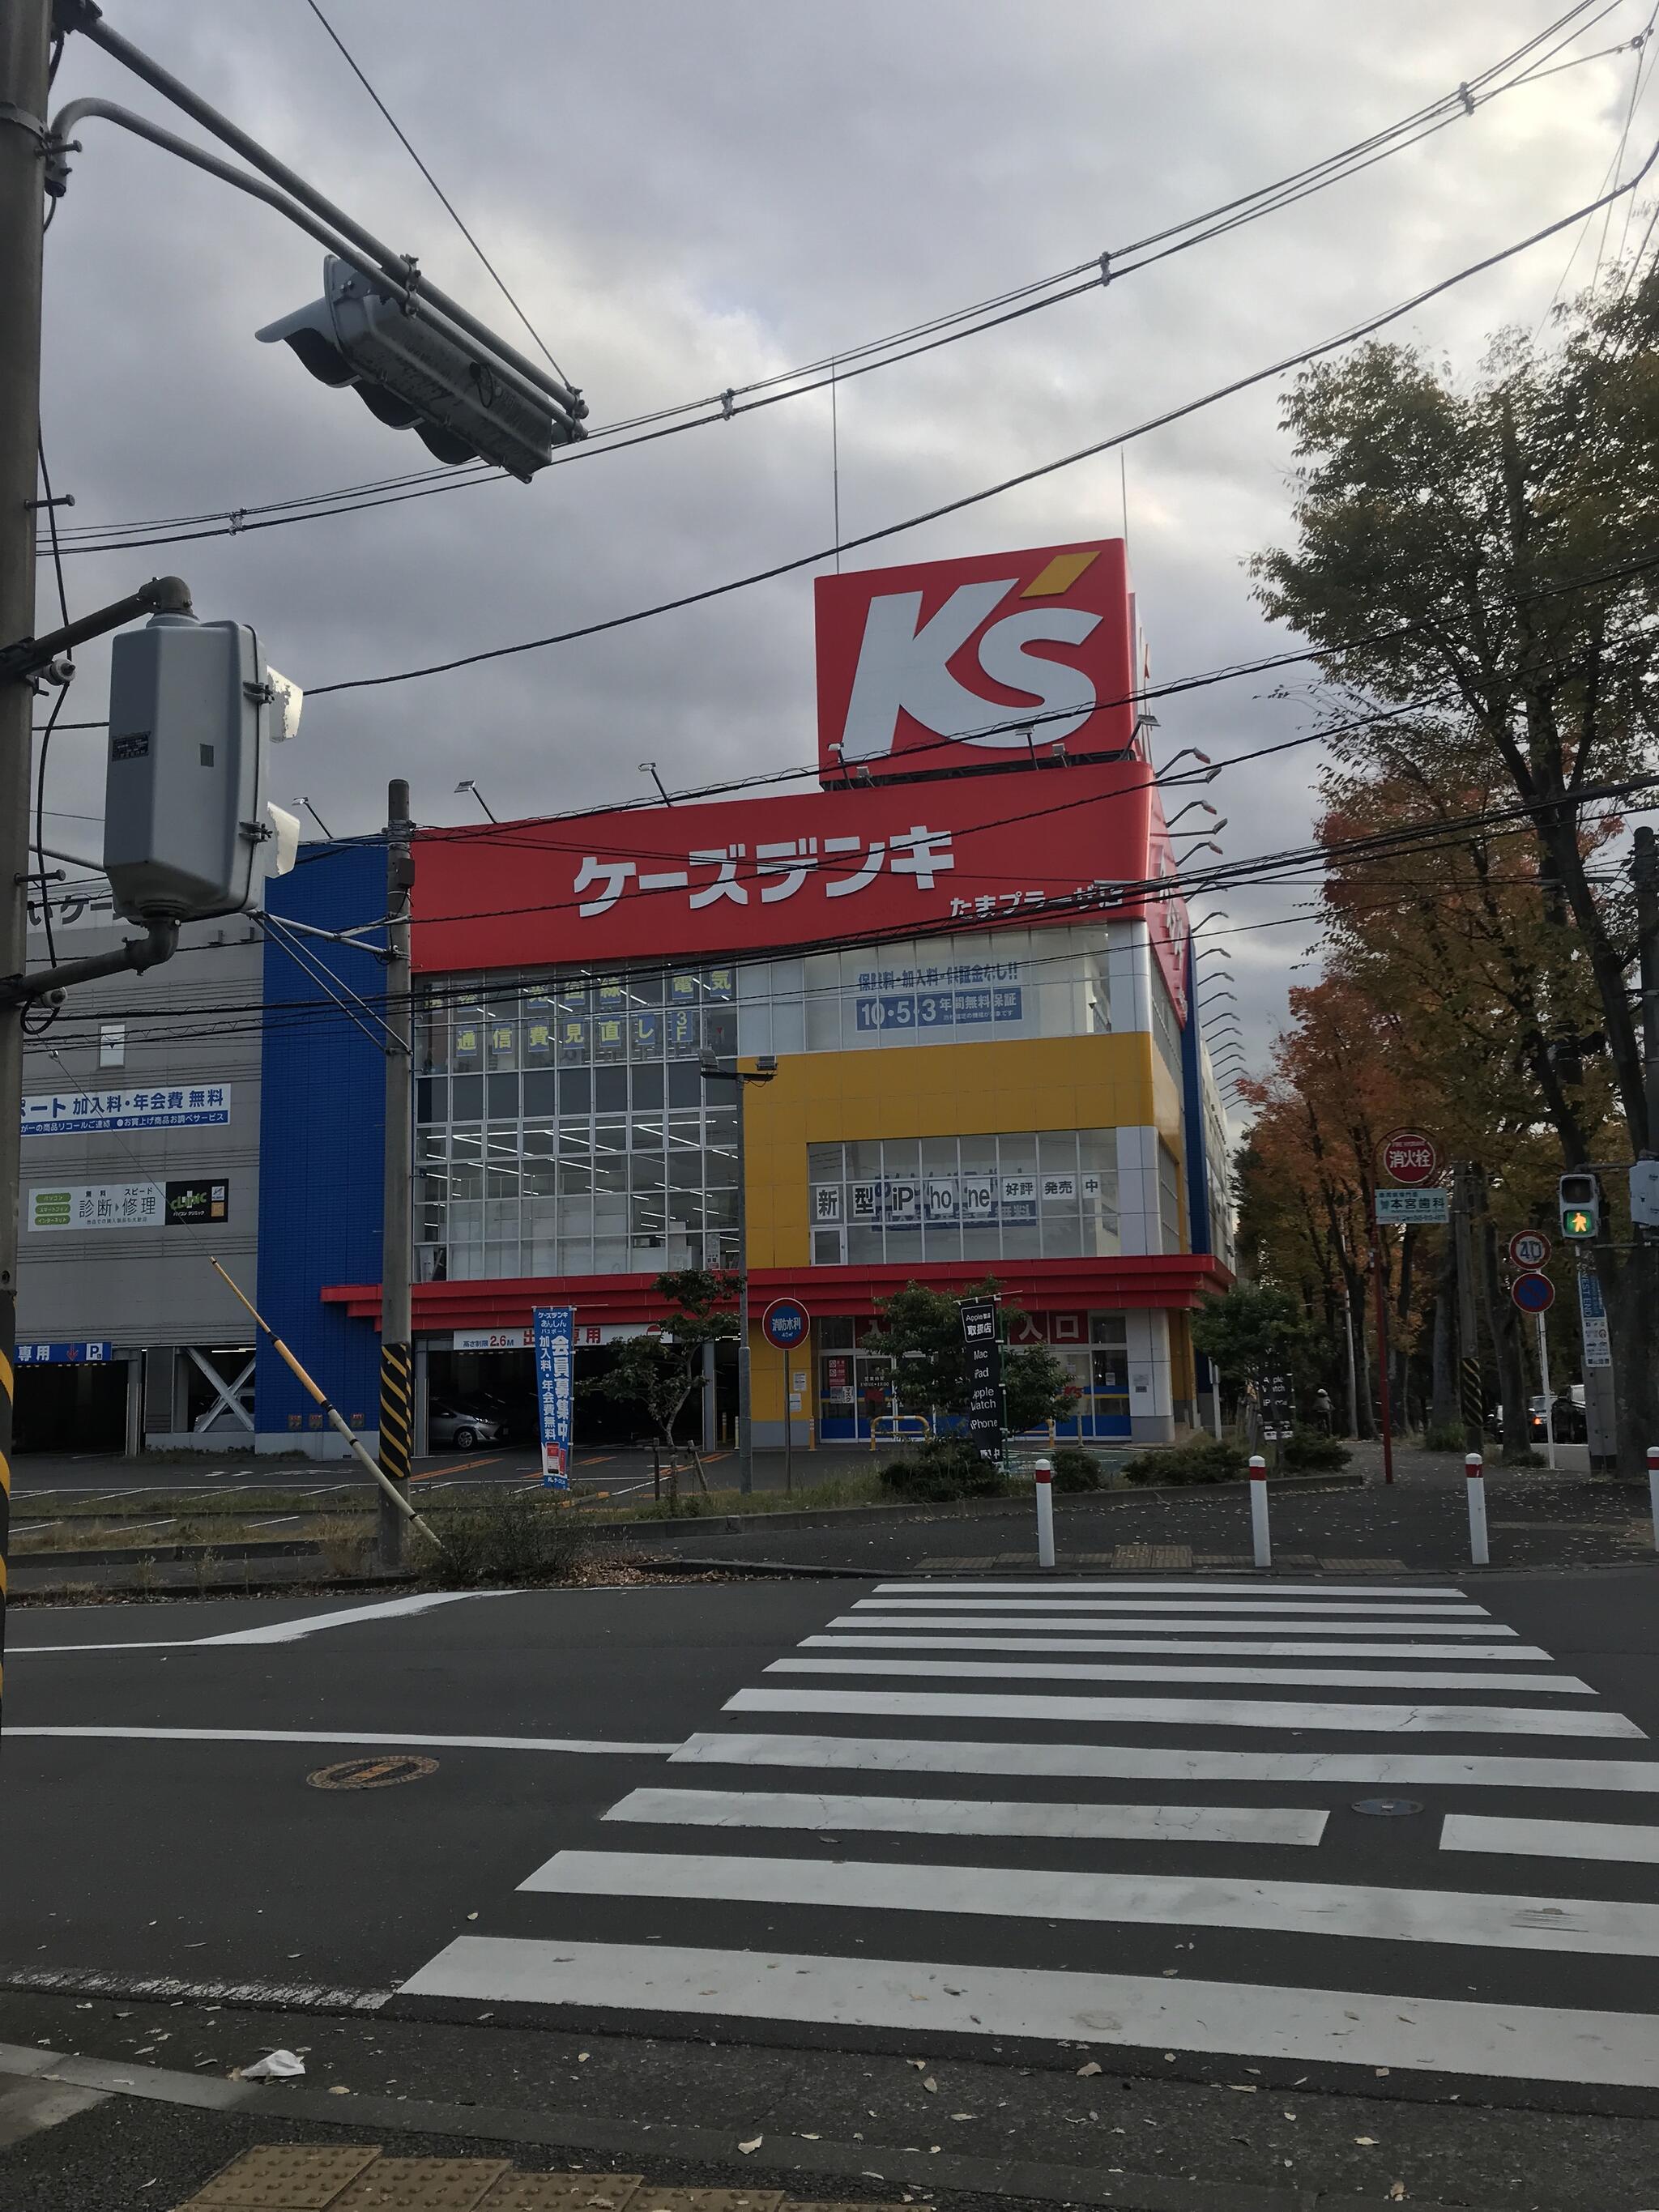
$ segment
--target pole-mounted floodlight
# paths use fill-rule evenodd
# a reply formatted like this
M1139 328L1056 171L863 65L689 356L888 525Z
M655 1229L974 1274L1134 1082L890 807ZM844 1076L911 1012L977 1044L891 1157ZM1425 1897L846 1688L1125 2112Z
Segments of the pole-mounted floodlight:
M296 807L304 809L315 822L325 838L332 842L333 834L319 813L307 794L298 794L294 803Z
M459 781L454 788L457 795L470 794L475 799L487 817L492 823L499 821L477 787L474 779L467 778Z
M1212 817L1218 816L1218 809L1208 802L1194 799L1188 801L1174 815L1169 818L1165 824L1166 830L1172 830L1176 824L1186 813L1195 810L1203 811Z
M672 796L667 792L659 775L657 763L653 761L645 761L639 763L639 772L650 775L665 805L672 805Z

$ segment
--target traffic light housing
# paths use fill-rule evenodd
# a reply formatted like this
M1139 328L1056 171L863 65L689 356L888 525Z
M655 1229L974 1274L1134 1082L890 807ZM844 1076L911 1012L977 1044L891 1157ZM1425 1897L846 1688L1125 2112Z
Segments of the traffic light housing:
M257 331L260 343L287 343L311 374L331 386L351 386L377 419L395 428L411 428L439 461L453 465L483 459L524 481L551 460L553 448L584 437L579 417L586 410L573 392L568 410L458 331L410 313L351 265L331 255L325 258L324 297Z
M120 915L137 922L200 920L243 910L256 902L264 878L291 868L298 842L299 823L266 798L268 746L294 734L302 700L298 688L268 667L252 628L233 621L203 623L185 614L162 614L112 641L103 861Z
M1595 1174L1581 1171L1562 1175L1559 1183L1559 1222L1561 1236L1568 1243L1582 1243L1592 1241L1601 1234L1602 1196L1599 1182Z

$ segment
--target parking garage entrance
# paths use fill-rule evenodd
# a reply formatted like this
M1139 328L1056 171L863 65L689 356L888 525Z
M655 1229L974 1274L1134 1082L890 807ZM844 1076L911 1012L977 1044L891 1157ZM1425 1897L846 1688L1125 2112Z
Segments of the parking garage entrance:
M490 1342L477 1342L485 1332L457 1332L451 1343L432 1342L427 1348L428 1449L435 1452L502 1445L536 1445L538 1437L533 1359L528 1331L489 1332ZM624 1448L651 1440L651 1423L644 1409L599 1387L616 1367L622 1331L606 1341L574 1346L574 1449ZM716 1345L713 1422L705 1418L705 1382L696 1382L678 1423L676 1435L681 1442L726 1441L734 1433L737 1395L735 1344Z

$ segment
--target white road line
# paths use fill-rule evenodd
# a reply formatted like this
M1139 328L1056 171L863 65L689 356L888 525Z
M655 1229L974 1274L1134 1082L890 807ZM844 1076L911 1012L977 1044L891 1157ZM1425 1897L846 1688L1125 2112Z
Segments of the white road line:
M517 1936L459 1938L402 1986L401 1995L699 2016L825 2023L943 2034L1020 2036L1100 2047L1163 2049L1525 2080L1659 2087L1659 2043L1651 2015L1218 1982L665 1946L533 1941Z
M1421 1704L1308 1703L1267 1699L1096 1698L1078 1693L1045 1694L950 1693L915 1691L823 1691L802 1689L744 1689L726 1701L726 1711L831 1714L915 1719L988 1720L1080 1724L1315 1729L1358 1734L1496 1734L1540 1736L1591 1736L1646 1741L1643 1731L1621 1714L1599 1710Z
M202 1638L124 1642L67 1644L15 1647L7 1656L115 1652L147 1650L202 1649L290 1643L327 1630L422 1613L434 1607L470 1599L515 1595L507 1589L430 1593L268 1624L258 1627Z
M769 1663L765 1673L889 1676L917 1679L1240 1684L1271 1687L1282 1685L1316 1687L1422 1690L1511 1690L1529 1692L1595 1696L1590 1685L1575 1677L1534 1674L1459 1674L1408 1667L1396 1668L1127 1665L1053 1662L1022 1663L999 1661L785 1657Z
M1115 1577L1074 1582L998 1581L931 1580L877 1583L877 1595L937 1595L945 1590L945 1602L955 1601L950 1593L1031 1595L1036 1588L1048 1594L1103 1595L1117 1592L1189 1596L1216 1593L1248 1597L1279 1595L1392 1596L1448 1600L1463 1597L1466 1594L1452 1585L1385 1586L1380 1592L1374 1583L1255 1583L1241 1578L1222 1581L1121 1579Z
M363 1625L421 1613L446 1604L516 1594L510 1591L484 1591L431 1592L330 1613L315 1614L198 1639L200 1645L208 1647L286 1643L337 1627Z
M1218 1750L775 1733L703 1733L695 1734L671 1755L670 1764L927 1775L942 1774L1208 1784L1254 1784L1541 1789L1659 1795L1659 1761L1632 1759L1420 1754L1413 1752L1356 1754L1299 1750Z
M1257 1808L1191 1805L1091 1804L757 1791L643 1788L631 1792L603 1816L608 1821L730 1827L988 1836L1024 1838L1317 1845L1328 1816L1322 1811L1284 1808Z
M1095 1628L1129 1638L1180 1632L1231 1638L1269 1632L1326 1638L1319 1648L1340 1649L1340 1639L1358 1638L1518 1638L1516 1629L1493 1620L1416 1620L1401 1622L1371 1620L1335 1622L1308 1619L1281 1624L1246 1616L1188 1622L1162 1617L1142 1620L1114 1615L1051 1612L1029 1615L880 1613L857 1611L836 1616L825 1626L833 1629L900 1629L928 1632L957 1630L1028 1633L1062 1632L1081 1633Z
M1552 1655L1543 1648L1519 1644L1467 1645L1435 1643L1401 1646L1370 1642L1328 1643L1270 1639L1231 1640L1191 1635L1141 1638L1073 1637L838 1633L824 1632L801 1638L803 1647L844 1650L942 1650L1133 1655L1237 1656L1278 1658L1315 1657L1341 1662L1362 1657L1409 1662L1529 1661L1553 1663Z
M1468 1602L1382 1604L1346 1600L1281 1599L1264 1594L1259 1597L1233 1595L1176 1599L1097 1596L1087 1600L1057 1597L856 1599L854 1610L906 1611L921 1614L943 1611L997 1612L1048 1612L1081 1617L1121 1613L1194 1616L1214 1613L1221 1616L1261 1618L1285 1615L1341 1620L1352 1617L1385 1617L1431 1622L1445 1618L1486 1618L1486 1608Z
M563 1753L654 1756L672 1753L679 1743L516 1736L454 1735L351 1730L228 1729L115 1725L6 1725L4 1738L26 1737L152 1740L197 1742L350 1745L410 1748Z
M669 1852L590 1851L561 1850L519 1886L521 1893L896 1911L948 1915L1232 1929L1462 1947L1659 1957L1659 1905L1624 1901L1286 1881L1006 1868Z
M1522 1818L1502 1818L1454 1814L1444 1816L1440 1843L1441 1850L1659 1864L1659 1826Z

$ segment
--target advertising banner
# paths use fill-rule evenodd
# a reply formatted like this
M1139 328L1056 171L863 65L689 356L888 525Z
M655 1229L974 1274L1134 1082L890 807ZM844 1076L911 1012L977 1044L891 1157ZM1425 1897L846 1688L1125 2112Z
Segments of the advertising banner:
M960 1301L968 1371L969 1390L967 1427L969 1440L983 1457L1000 1461L1004 1441L997 1303L993 1297Z
M532 1315L543 1486L562 1491L568 1491L572 1429L574 1309L538 1307Z
M231 1091L228 1084L205 1084L155 1089L142 1088L28 1096L21 1101L21 1133L25 1137L44 1134L84 1134L121 1131L228 1123Z
M1125 752L1133 739L1136 663L1133 612L1122 539L1109 539L821 577L815 583L820 775L827 786L855 771L878 781L1006 767L1025 758L1084 760Z
M1140 915L1146 910L1134 887L1163 872L1164 833L1146 764L1133 759L1051 772L957 779L925 787L866 787L640 809L428 833L420 837L413 937L415 967L423 972L662 959L665 947L686 959L801 945L1074 919L1080 914ZM1179 903L1160 908L1153 938L1177 1005L1186 922ZM954 1019L999 1018L995 997L951 1009Z

